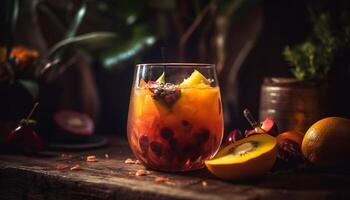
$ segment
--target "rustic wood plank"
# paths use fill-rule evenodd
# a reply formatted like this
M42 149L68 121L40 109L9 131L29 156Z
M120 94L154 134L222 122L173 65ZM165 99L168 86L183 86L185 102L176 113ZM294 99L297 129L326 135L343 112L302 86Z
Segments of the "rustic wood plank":
M153 171L149 171L147 176L135 176L135 171L145 168L141 165L129 164L124 163L125 159L133 157L125 140L118 140L112 138L113 143L106 148L89 151L69 152L43 152L38 156L32 157L17 155L0 155L0 189L1 199L43 199L47 200L56 199L71 199L75 200L88 199L192 199L211 199L215 200L230 199L331 199L350 199L350 194L346 191L350 190L350 174L331 174L308 171L309 172L277 172L271 173L257 180L246 182L228 182L217 179L210 174L205 169L192 172L171 174ZM155 178L160 176L169 178L169 183L161 183L155 182ZM99 162L86 162L86 155L95 155ZM68 168L79 163L81 170L72 171ZM57 164L65 164L70 167L64 169L56 169ZM203 186L202 181L207 182L207 186ZM109 158L104 157L107 153Z

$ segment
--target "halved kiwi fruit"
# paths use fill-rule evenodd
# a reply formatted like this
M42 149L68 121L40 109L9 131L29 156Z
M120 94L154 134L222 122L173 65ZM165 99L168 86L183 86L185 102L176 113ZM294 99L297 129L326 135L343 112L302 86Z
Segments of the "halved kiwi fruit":
M238 141L223 148L215 157L210 160L204 161L209 171L215 175L223 179L230 180L235 180L250 179L262 175L271 169L276 159L276 149L277 143L275 138L267 134L261 134L257 135L254 135L244 139Z

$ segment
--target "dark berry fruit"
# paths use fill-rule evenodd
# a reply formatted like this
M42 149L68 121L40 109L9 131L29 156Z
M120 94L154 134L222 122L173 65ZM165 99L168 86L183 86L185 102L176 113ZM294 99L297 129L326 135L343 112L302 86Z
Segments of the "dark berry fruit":
M227 145L235 142L244 138L244 137L240 130L236 129L232 130L227 136L225 141L225 145Z
M156 142L151 142L150 145L151 150L153 151L156 156L160 157L162 154L162 148L160 143Z
M167 128L169 127L165 127L160 130L160 134L163 139L168 140L172 138L174 134L172 130L173 129Z
M139 140L139 144L140 148L144 154L147 154L149 145L149 141L148 136L144 135L142 136L141 136Z
M196 144L188 144L184 146L183 151L182 151L185 156L191 160L189 161L195 161L201 154L200 147Z
M299 144L291 140L287 139L283 139L278 141L277 152L277 157L283 161L285 162L294 163L298 162L302 160L302 157L301 148Z
M172 106L178 99L180 96L181 91L180 90L176 85L169 83L164 84L155 82L150 82L148 87L151 92L153 93L153 97L154 99L163 103L168 106Z
M191 123L189 121L185 120L181 120L181 124L184 128L185 130L190 131L193 127Z
M178 143L176 139L172 138L171 138L168 142L171 149L174 150L178 150Z
M198 144L202 144L208 141L210 136L210 132L207 128L203 128L198 131L199 132L194 133L195 138Z

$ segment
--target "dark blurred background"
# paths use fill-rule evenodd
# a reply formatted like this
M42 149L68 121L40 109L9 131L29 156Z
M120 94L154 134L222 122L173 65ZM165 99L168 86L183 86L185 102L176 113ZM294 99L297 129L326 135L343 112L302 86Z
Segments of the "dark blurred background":
M210 0L90 0L86 1L78 0L20 0L18 19L13 35L13 44L26 46L38 50L41 57L45 57L52 46L63 39L91 32L106 31L115 33L116 37L99 48L87 50L83 48L69 49L60 55L60 61L55 68L64 68L58 77L48 80L44 77L26 78L34 80L38 83L40 104L37 116L40 123L48 126L51 113L59 109L71 109L89 113L97 123L97 133L126 135L126 127L129 99L135 64L153 62L193 62L216 63L224 104L226 132L234 128L248 128L248 123L243 119L242 111L248 107L256 118L258 118L261 86L265 77L293 77L289 67L282 55L285 46L300 43L309 37L313 27L309 15L311 9L334 13L349 7L347 1L321 1L289 0L282 1L264 0L234 0L230 1ZM343 70L333 66L328 80L337 80L336 87L338 92L332 97L335 103L329 105L331 109L330 114L350 118L348 90L349 86L349 65L344 65ZM11 106L18 107L27 101L21 110L29 110L33 101L18 97L11 101ZM11 118L16 120L24 115L19 111L17 115L14 111ZM342 63L349 62L345 59ZM4 30L2 25L0 32Z

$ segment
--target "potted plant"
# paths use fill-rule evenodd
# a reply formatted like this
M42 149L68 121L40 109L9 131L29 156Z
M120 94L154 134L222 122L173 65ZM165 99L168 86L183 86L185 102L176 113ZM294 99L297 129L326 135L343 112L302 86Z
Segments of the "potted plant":
M330 93L329 75L331 71L337 64L339 57L349 45L350 36L349 31L350 26L346 25L345 21L347 18L345 14L341 14L339 19L334 19L329 12L323 12L317 13L311 10L310 14L313 27L311 36L304 42L291 47L287 46L284 50L283 55L285 59L291 67L291 71L294 77L292 78L265 78L264 82L261 88L260 111L260 118L262 119L269 116L275 119L281 128L281 131L292 130L306 131L311 124L329 112L331 108L329 91Z

